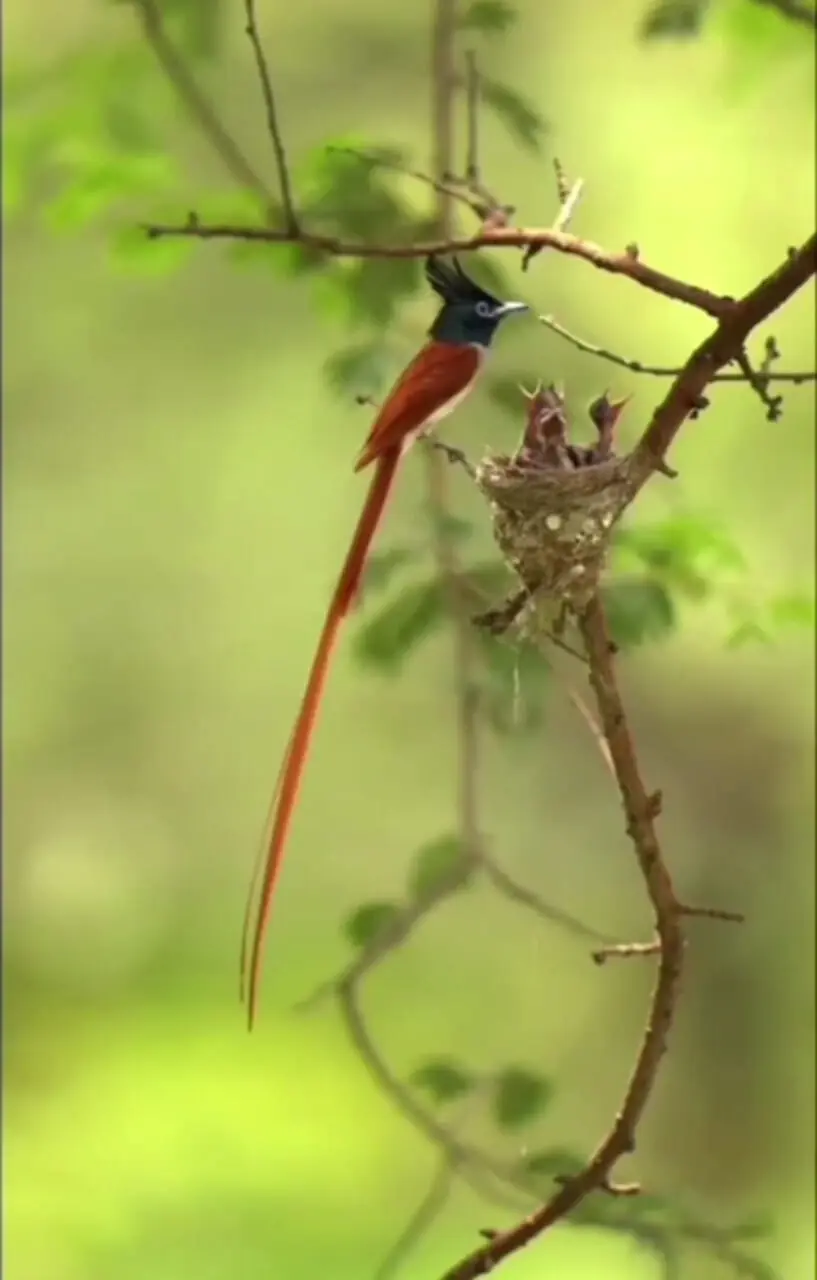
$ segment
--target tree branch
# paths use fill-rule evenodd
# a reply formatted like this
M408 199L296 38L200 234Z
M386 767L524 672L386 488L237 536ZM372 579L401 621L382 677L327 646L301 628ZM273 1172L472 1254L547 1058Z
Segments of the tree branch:
M660 949L657 978L644 1037L622 1103L610 1131L580 1174L564 1182L548 1202L508 1231L500 1233L446 1272L443 1280L472 1280L487 1275L500 1263L565 1216L591 1192L608 1184L617 1159L634 1149L637 1125L649 1098L666 1045L682 969L684 940L680 924L681 914L671 879L663 861L655 827L660 802L644 786L617 684L607 624L600 601L596 596L579 622L590 665L590 679L622 798L628 830L653 908Z
M473 251L480 248L531 247L547 248L578 258L607 273L624 277L651 291L702 311L716 318L731 314L734 299L677 279L643 262L626 251L619 253L609 252L591 241L549 228L484 228L471 237L442 236L411 244L365 243L347 241L336 236L302 231L296 236L287 231L237 224L204 224L193 211L184 224L144 223L141 228L150 240L165 237L191 237L202 240L235 240L274 244L296 243L331 256L361 258L420 258L435 254L453 254Z
M549 315L540 315L538 318L543 325L582 352L598 357L634 373L660 377L676 378L682 373L682 367L651 365L638 360L621 356L610 350L592 343L573 333ZM817 379L817 371L778 371L770 368L759 375L767 382L775 382L801 384ZM726 382L744 384L748 381L745 372L722 372L717 374L710 381L714 383Z
M658 407L632 455L633 477L639 488L663 461L666 453L687 417L700 406L704 392L718 371L741 354L751 331L771 315L811 279L817 270L817 236L813 235L798 249L790 251L785 261L734 305L712 334L692 354L664 400Z

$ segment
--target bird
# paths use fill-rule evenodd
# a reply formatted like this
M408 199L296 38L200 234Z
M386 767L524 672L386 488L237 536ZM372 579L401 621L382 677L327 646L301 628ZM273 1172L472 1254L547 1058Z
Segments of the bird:
M477 380L494 337L504 318L530 310L525 303L500 300L474 282L455 257L449 262L436 254L425 259L425 279L441 304L428 331L427 340L396 381L379 410L354 467L356 473L372 467L371 482L324 621L304 693L282 763L270 811L267 834L248 897L241 950L241 993L247 1009L248 1027L252 1029L256 1016L264 945L287 840L334 650L343 624L357 600L370 548L379 526L402 458L413 443L464 401ZM256 884L259 880L256 906L253 913Z

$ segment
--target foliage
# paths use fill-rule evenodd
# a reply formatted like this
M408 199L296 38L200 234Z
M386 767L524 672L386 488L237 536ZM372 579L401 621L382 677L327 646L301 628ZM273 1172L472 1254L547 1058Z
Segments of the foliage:
M493 1082L491 1105L493 1115L497 1124L503 1129L517 1129L529 1123L543 1111L553 1095L553 1086L547 1079L524 1068L509 1065L498 1073Z
M164 142L176 108L143 43L86 50L36 77L7 73L3 160L4 212L9 215L33 203L49 230L70 233L138 207L140 220L177 221L186 213L185 175ZM614 638L622 649L662 639L678 626L681 607L720 601L731 621L728 643L769 642L786 628L814 628L814 597L790 591L748 605L734 587L747 568L740 550L716 521L678 512L660 521L627 523L616 535L612 572L602 588ZM385 336L403 305L421 289L420 263L413 259L340 259L301 245L274 245L237 241L225 250L234 263L302 279L320 313L350 339L327 359L323 374L337 396L376 396L386 384L390 360ZM324 142L301 158L294 172L300 215L316 231L351 239L409 242L433 230L430 192L406 181L404 152L375 138L343 135ZM395 677L449 621L449 600L438 573L427 570L425 546L390 547L372 555L365 578L365 617L355 633L354 655L372 673ZM639 35L646 41L693 39L707 30L720 34L749 78L771 62L803 51L803 36L770 8L739 0L656 0L644 16ZM405 902L379 900L356 905L343 924L344 937L363 956L390 942L431 898L467 887L479 867L457 834L444 833L418 848L409 866ZM521 1065L504 1065L486 1078L450 1058L432 1058L415 1068L409 1083L435 1107L451 1104L481 1091L496 1127L513 1135L541 1118L554 1097L553 1081ZM475 629L480 714L500 734L532 729L541 723L550 672L547 658L533 642L498 638ZM171 36L196 66L213 61L220 53L224 0L169 0L162 6ZM655 1232L659 1218L683 1234L684 1220L656 1196L618 1197L595 1194L578 1209L575 1222ZM513 141L530 153L540 150L548 125L536 107L510 85L480 74L479 96ZM111 236L112 253L122 267L142 273L176 270L197 246L193 239L148 239L129 215L124 230ZM218 190L194 196L201 221L256 225L267 214L253 192ZM502 36L518 19L510 0L467 0L458 16L461 31L488 37ZM476 610L507 595L510 575L498 562L465 559L462 586L473 594ZM575 1153L555 1147L525 1153L519 1171L538 1184L575 1175L585 1164ZM520 386L533 386L536 377L520 372L490 378L486 390L495 405L518 413ZM491 260L479 259L476 274L498 295L507 292L504 272ZM470 522L447 514L443 532L465 552L473 530ZM756 1239L769 1224L748 1222L723 1235L723 1241ZM772 1274L757 1267L756 1280Z
M349 941L356 947L366 949L376 944L396 925L401 915L400 905L389 902L373 902L358 906L345 922L344 932Z
M437 1105L445 1104L461 1099L472 1091L477 1082L475 1077L460 1064L448 1059L434 1059L428 1061L414 1071L409 1079L414 1087L427 1095L430 1101Z

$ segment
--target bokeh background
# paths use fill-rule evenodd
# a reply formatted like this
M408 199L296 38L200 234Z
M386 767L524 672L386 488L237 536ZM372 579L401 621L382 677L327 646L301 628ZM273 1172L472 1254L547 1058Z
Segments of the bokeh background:
M300 811L270 947L261 1024L248 1038L236 1002L237 943L246 884L277 765L361 486L349 469L368 413L328 392L319 373L339 334L315 314L303 284L236 268L217 247L202 245L182 271L164 277L117 270L104 225L67 235L44 224L35 197L4 228L4 1261L9 1280L367 1280L422 1193L435 1156L372 1085L328 1004L305 1016L292 1007L349 958L340 923L359 901L400 895L413 850L455 821L455 754L450 641L440 636L390 682L360 670L345 648L338 661ZM773 647L728 648L718 608L687 611L677 636L627 659L622 674L649 783L665 791L665 848L685 899L745 911L746 926L693 923L683 1006L630 1173L713 1224L769 1211L777 1233L758 1247L787 1280L813 1276L814 997L813 636L782 633ZM485 125L485 171L531 222L554 216L550 152L588 183L576 229L611 247L636 239L651 263L724 292L740 294L810 232L814 210L814 56L807 37L741 40L735 0L691 41L639 42L643 4L520 0L520 25L484 62L535 100L552 127L542 161L518 153L492 124ZM397 1071L444 1052L487 1070L508 1060L529 1063L559 1086L535 1141L589 1151L609 1123L639 1039L651 982L647 965L591 966L584 944L474 887L378 972L364 996L371 1029ZM498 861L548 900L617 937L644 937L650 923L614 795L586 729L556 688L541 733L488 740L481 786L483 822ZM644 518L679 509L722 519L749 563L739 589L749 599L810 586L814 572L814 385L788 390L784 421L771 425L746 388L722 387L673 452L678 482L655 481L642 500ZM292 152L348 129L427 151L429 7L314 0L303 6L259 5ZM709 326L703 317L572 261L541 256L519 286L572 329L645 362L680 362ZM76 54L138 35L124 5L5 2L5 63L49 86ZM509 1280L647 1280L656 1262L625 1237L565 1226L503 1269ZM502 334L497 365L534 364L580 405L607 385L635 393L627 430L637 431L661 387L578 354L545 332ZM223 54L209 81L225 117L261 165L269 163L238 1L222 6ZM407 1277L432 1277L475 1242L477 1227L511 1220L463 1193L406 1266ZM814 366L814 289L802 292L773 323L787 368ZM470 447L512 440L514 426L479 396L448 433ZM181 121L167 140L187 161L191 193L223 179L202 141ZM411 462L390 515L384 546L418 528L423 471ZM697 1280L733 1274L704 1251L683 1272ZM464 479L452 478L456 509L480 516Z

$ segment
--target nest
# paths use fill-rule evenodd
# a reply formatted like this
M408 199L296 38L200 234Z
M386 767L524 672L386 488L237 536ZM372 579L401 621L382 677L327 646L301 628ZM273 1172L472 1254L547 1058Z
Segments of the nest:
M564 397L551 385L528 396L527 420L521 444L513 455L488 455L476 469L475 481L490 505L494 536L503 557L523 586L502 608L492 610L476 621L500 634L526 615L530 624L532 613L555 612L561 624L582 614L598 590L616 524L640 487L631 457L617 457L613 451L614 430L625 401L611 402L605 394L590 406L589 415L599 435L593 447L570 443Z
M490 503L494 536L501 553L531 595L542 595L580 614L598 588L599 579L608 554L613 529L635 494L636 487L627 459L612 458L571 470L554 467L525 467L505 456L488 456L477 469L477 484Z

